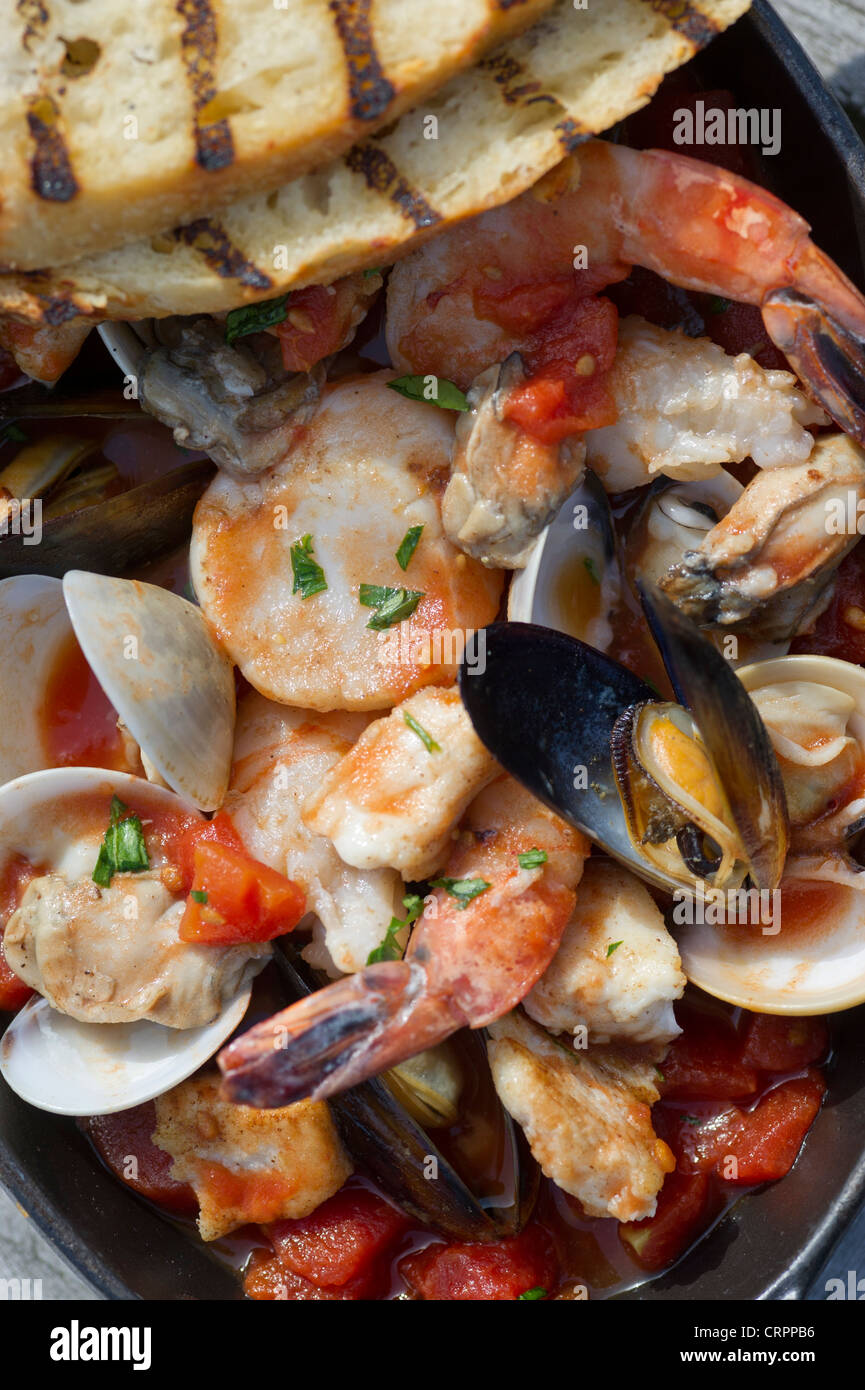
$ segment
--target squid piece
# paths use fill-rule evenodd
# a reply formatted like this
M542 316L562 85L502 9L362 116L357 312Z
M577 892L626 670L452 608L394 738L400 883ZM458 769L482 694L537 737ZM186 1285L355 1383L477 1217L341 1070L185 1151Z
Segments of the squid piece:
M440 865L450 843L451 832L474 796L496 775L497 765L476 735L456 689L432 688L420 691L384 717L370 724L347 754L332 768L306 803L302 816L308 829L330 839L343 860L358 869L368 870L390 866L408 880L428 878Z

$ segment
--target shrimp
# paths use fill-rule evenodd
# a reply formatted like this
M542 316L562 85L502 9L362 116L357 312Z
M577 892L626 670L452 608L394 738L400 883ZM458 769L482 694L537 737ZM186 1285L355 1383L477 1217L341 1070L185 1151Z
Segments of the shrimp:
M483 369L517 351L529 351L543 322L575 300L583 299L624 278L634 264L648 268L677 285L760 306L768 336L786 356L806 387L844 431L865 443L865 355L865 299L840 270L810 239L808 223L769 192L732 173L685 156L661 151L639 151L601 141L590 141L527 193L440 236L396 267L388 290L388 342L394 364L403 369L438 374L465 386Z
M463 1026L481 1027L513 1009L549 966L574 907L577 888L589 847L586 838L558 818L513 779L502 774L471 802L441 879L427 900L403 961L379 962L304 999L238 1037L218 1055L227 1094L233 1101L265 1107L280 1106L308 1096L317 1099L337 1093L436 1044Z
M77 356L94 323L92 318L74 318L58 324L36 325L19 321L3 314L0 318L0 346L10 353L21 372L35 380L47 384L55 383Z

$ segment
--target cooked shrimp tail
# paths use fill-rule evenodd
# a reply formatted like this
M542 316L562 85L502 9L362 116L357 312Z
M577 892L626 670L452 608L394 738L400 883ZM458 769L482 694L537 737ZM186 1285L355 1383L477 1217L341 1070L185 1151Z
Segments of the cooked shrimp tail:
M340 1092L441 1041L460 1025L443 998L430 996L426 971L414 960L379 963L327 986L250 1029L225 1048L217 1059L224 1076L224 1091L232 1101L266 1108L286 1105L304 1098L321 1099Z
M772 341L786 356L799 377L808 384L811 391L841 428L865 446L865 339L861 331L853 331L807 294L797 289L770 291L762 305L763 320Z

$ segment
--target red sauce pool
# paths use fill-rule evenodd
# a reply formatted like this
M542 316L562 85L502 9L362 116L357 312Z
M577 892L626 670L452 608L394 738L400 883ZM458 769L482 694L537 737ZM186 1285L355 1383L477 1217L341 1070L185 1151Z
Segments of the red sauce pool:
M131 771L117 723L117 716L90 668L74 636L70 634L59 653L49 677L40 716L50 760L54 766L97 766L112 770Z

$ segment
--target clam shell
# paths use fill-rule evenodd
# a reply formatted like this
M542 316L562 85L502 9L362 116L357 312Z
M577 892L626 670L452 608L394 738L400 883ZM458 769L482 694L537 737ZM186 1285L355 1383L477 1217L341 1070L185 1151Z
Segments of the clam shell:
M75 570L64 576L63 589L71 621L83 652L109 700L150 761L170 788L203 810L211 811L220 808L227 790L232 752L235 709L235 689L231 663L217 646L198 607L158 586Z

